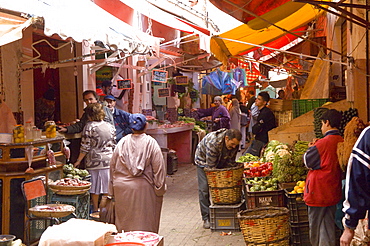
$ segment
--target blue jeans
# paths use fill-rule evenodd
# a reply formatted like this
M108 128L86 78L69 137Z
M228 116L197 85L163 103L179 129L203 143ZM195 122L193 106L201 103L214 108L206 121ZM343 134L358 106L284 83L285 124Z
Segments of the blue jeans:
M209 213L210 200L210 196L207 178L205 172L204 173L204 168L197 166L198 187L200 208L201 214L203 220L209 220L209 216L210 212Z

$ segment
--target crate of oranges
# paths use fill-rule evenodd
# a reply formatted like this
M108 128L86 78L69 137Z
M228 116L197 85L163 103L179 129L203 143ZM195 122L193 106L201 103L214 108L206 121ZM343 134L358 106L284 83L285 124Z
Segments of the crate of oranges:
M290 212L290 221L291 223L295 223L308 222L308 209L303 199L303 194L305 187L305 181L298 181L294 187L293 189L285 189L285 194L287 198L287 205Z

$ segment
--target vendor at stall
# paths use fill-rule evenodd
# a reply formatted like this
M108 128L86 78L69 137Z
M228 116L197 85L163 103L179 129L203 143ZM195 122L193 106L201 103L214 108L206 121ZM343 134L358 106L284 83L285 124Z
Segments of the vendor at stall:
M210 213L209 209L210 203L210 196L207 178L205 173L204 168L226 168L235 163L236 156L238 151L240 141L242 137L241 132L236 129L220 129L220 130L207 134L198 145L195 154L195 158L194 162L197 167L198 185L200 207L203 223L204 221L203 228L208 229L210 228L210 221L209 223Z
M72 134L77 133L83 132L82 131L88 120L86 113L84 111L84 113L79 121L72 125L65 127L60 128L58 132L64 133L68 133ZM98 102L98 96L95 91L91 90L87 90L83 92L83 99L86 104L87 105ZM114 121L112 113L113 112L106 107L104 105L103 108L105 114L104 121L105 121L113 125L114 125Z
M224 128L230 129L230 115L226 107L222 105L222 99L219 95L214 98L214 102L215 106L207 109L192 109L192 112L197 112L199 116L199 117L203 117L212 116L212 123L213 121L212 131L215 131Z

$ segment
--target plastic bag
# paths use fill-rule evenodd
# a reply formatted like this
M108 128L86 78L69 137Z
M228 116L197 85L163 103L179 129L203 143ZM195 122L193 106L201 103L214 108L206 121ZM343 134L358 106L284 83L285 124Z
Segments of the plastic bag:
M100 221L112 224L116 223L115 222L115 204L114 197L110 196L103 196L99 205L100 209L99 215Z

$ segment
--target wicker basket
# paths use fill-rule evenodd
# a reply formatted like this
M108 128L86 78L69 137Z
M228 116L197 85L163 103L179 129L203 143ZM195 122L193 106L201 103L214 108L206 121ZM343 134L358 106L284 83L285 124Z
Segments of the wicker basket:
M60 195L78 195L83 194L89 191L90 189L90 187L82 189L82 188L78 190L71 189L73 190L67 189L56 189L49 187L50 190L54 193Z
M211 187L210 188L211 196L213 205L214 204L221 205L228 205L233 204L240 203L242 198L242 185L237 185L239 186L219 188Z
M204 171L205 171L210 189L213 204L224 205L235 204L241 202L242 190L242 182L243 168L244 170L243 164L239 164L238 166L234 167L226 168L222 169L210 168L205 168Z
M205 173L206 173L209 186L212 187L220 188L231 187L237 186L242 184L242 177L244 169L244 168L243 164L239 164L238 166L234 167L220 169L214 168L204 168Z
M49 187L56 190L77 190L90 189L91 185L90 181L87 185L75 186L68 185L70 186L64 185L56 185L52 183L49 184ZM89 181L84 181L87 182Z
M244 238L246 245L250 246L257 245L280 246L289 246L289 236L290 231L289 222L289 210L284 207L263 207L260 208L245 210L238 212L237 216Z
M30 213L37 217L52 217L59 218L64 217L69 215L75 211L75 207L70 205L62 204L47 204L43 205L37 206L30 208L29 209ZM48 210L56 207L60 207L63 209L59 210Z

